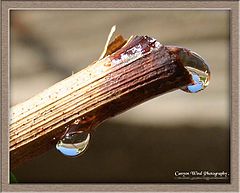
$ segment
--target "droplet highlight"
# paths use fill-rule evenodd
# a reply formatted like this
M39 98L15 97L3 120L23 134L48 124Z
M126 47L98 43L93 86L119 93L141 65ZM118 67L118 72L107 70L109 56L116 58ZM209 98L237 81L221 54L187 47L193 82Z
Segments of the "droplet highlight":
M85 132L81 131L80 132L72 133L67 133L61 140L60 139L56 145L56 149L66 156L71 156L71 157L80 155L81 154L87 149L91 136L89 132Z

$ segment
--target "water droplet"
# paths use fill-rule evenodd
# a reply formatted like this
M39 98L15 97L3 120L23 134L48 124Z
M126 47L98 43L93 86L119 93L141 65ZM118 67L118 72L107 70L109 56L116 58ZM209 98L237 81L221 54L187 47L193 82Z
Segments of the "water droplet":
M80 132L72 133L68 133L62 138L64 139L59 140L57 144L56 145L56 149L57 149L63 154L67 156L77 156L81 154L85 151L88 146L90 139L90 133L81 131Z
M189 85L182 88L181 89L186 92L193 93L199 92L200 91L206 88L209 84L210 76L210 72L209 68L207 64L202 58L202 57L197 54L196 53L189 50L183 49L179 52L180 59L182 63L183 63L185 67L189 72L192 75L193 83Z

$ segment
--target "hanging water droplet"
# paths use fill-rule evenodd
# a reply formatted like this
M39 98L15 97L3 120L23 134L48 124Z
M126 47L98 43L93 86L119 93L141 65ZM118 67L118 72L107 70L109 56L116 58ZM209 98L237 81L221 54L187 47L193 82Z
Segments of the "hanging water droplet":
M56 149L57 149L63 154L67 156L76 156L81 154L85 151L88 146L90 139L90 134L89 132L85 132L81 131L79 132L71 133L67 133L61 140L60 139L56 145Z
M194 52L186 49L180 49L179 53L179 57L184 66L189 72L192 76L193 83L191 84L181 88L183 91L191 93L195 93L200 91L206 88L209 84L210 76L210 72L209 68L207 64L203 59L203 58Z

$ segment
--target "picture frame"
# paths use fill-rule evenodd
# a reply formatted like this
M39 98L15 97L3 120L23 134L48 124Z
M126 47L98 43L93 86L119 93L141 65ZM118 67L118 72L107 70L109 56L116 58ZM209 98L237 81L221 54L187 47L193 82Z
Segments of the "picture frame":
M160 1L122 1L118 2L112 1L97 1L93 2L87 1L74 1L70 2L60 1L51 2L43 1L2 1L2 58L2 135L1 152L2 182L1 186L3 192L8 192L12 191L19 192L37 191L35 192L48 191L61 191L68 192L81 191L85 192L98 191L117 191L126 192L131 191L158 192L171 192L175 191L180 192L187 192L206 191L215 192L219 191L224 192L239 192L239 122L238 117L239 101L239 86L239 65L239 41L238 37L239 29L239 18L238 14L239 10L239 3L235 1L226 2L226 1L219 2L203 1L191 1L190 3L187 1L176 2ZM230 61L231 65L230 72L231 93L230 108L230 120L231 124L230 137L230 161L231 175L229 184L223 184L213 183L209 184L205 183L204 184L178 183L174 184L170 183L122 183L105 183L103 184L99 183L67 184L9 184L9 161L8 138L9 104L9 83L10 79L9 66L9 28L9 11L16 9L20 10L37 9L41 10L56 9L56 8L60 10L83 9L112 9L116 8L127 9L138 9L142 10L147 9L172 10L226 10L230 12Z

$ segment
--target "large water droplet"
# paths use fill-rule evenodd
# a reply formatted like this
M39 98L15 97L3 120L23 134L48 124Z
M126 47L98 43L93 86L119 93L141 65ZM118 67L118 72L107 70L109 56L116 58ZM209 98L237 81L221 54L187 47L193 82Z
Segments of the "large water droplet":
M56 149L57 149L63 154L67 156L77 156L81 154L85 151L88 146L90 139L90 134L91 133L87 132L79 131L81 132L71 133L67 133L61 140L60 139L56 145Z
M209 68L207 64L203 59L203 58L194 52L193 52L189 50L183 49L179 52L179 56L181 61L192 76L193 82L193 83L182 88L181 89L186 92L193 93L199 92L200 91L206 88L209 84L210 76L210 72Z

